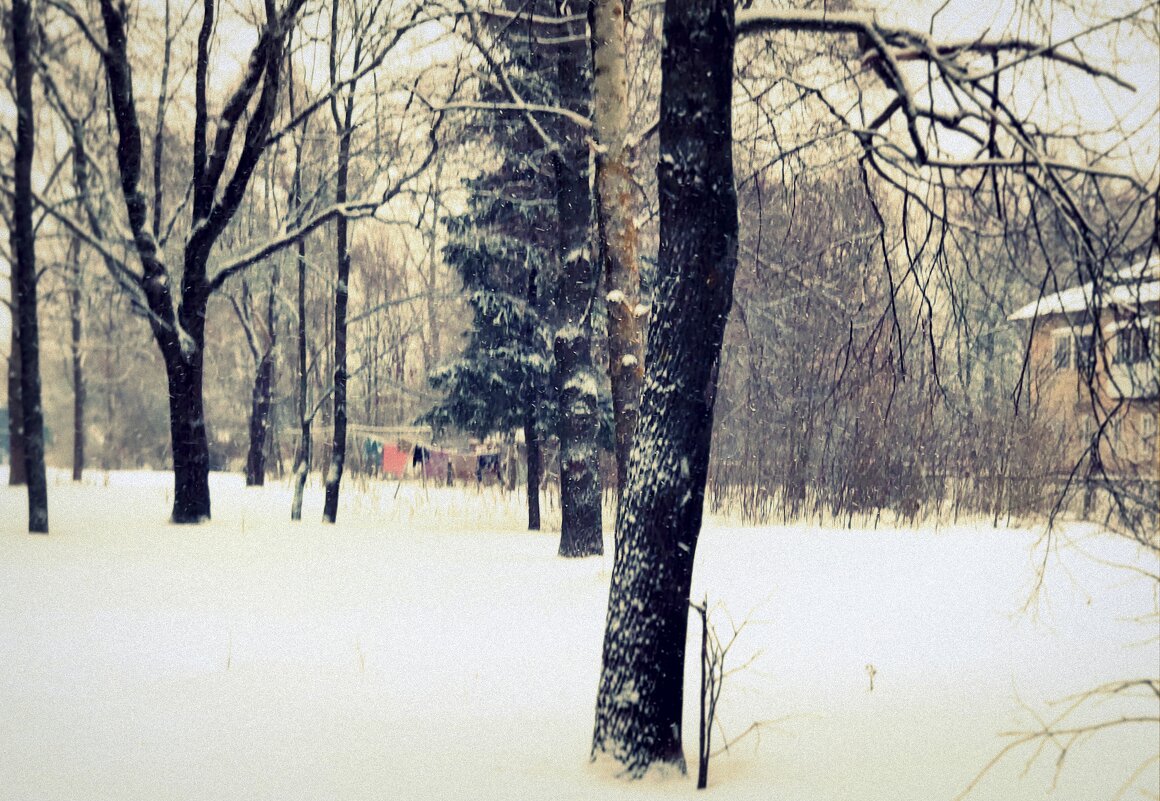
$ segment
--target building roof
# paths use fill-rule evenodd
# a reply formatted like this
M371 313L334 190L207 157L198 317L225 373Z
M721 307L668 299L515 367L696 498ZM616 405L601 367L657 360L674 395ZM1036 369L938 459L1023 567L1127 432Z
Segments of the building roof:
M1147 261L1140 261L1111 275L1101 288L1099 302L1102 307L1117 307L1138 308L1144 305L1160 303L1160 257L1154 257ZM1085 312L1093 307L1092 282L1069 288L1055 293L1044 295L1007 316L1010 321L1025 320L1056 314L1068 314Z

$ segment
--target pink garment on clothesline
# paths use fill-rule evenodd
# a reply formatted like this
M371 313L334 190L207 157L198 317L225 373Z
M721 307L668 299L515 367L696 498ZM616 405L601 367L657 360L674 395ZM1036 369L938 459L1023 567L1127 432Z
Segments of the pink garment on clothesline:
M424 475L429 479L439 482L445 482L447 478L447 471L450 461L450 457L447 452L431 450L427 452L427 458L424 464Z

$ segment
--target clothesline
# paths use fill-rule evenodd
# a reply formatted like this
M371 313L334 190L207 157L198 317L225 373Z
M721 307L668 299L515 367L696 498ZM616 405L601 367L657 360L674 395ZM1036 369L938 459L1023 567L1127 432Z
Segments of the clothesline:
M361 426L354 433L363 435L362 450L366 466L372 470L397 479L403 478L410 466L421 478L450 484L457 480L467 482L473 478L478 483L489 477L503 481L503 449L481 444L464 449L438 445L430 441L404 436L390 436L402 432L423 434L423 427L411 427L381 428L377 431L368 431L373 427Z

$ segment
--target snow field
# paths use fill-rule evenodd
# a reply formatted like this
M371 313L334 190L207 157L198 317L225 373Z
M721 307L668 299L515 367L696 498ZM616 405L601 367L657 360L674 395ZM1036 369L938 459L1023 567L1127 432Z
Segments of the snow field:
M337 527L320 524L321 486L308 487L302 524L289 523L290 488L245 489L239 476L213 474L214 521L194 528L166 525L172 481L167 473L93 473L78 487L60 473L50 478L50 537L27 536L23 490L0 487L0 797L23 801L122 799L653 799L697 796L692 775L625 784L588 759L611 557L572 561L557 559L558 533L525 533L523 495L348 480ZM965 526L939 530L833 530L810 527L738 528L710 520L699 546L693 599L709 594L720 630L748 618L729 661L753 665L727 679L721 702L721 719L730 737L757 721L769 722L712 762L707 799L930 801L954 798L1003 745L1000 731L1035 727L1035 715L1053 715L1053 702L1111 679L1156 677L1160 656L1155 617L1155 582L1091 558L1158 569L1128 543L1073 525L1045 552L1033 532ZM1070 752L1051 796L1055 750L1025 769L1027 748L998 764L969 799L1111 799L1133 770L1157 751L1156 727L1111 729ZM698 624L691 619L685 753L695 755ZM1103 705L1100 715L1158 714L1156 699ZM1046 582L1028 611L1023 611L1046 552ZM1155 793L1160 782L1154 762L1136 786Z

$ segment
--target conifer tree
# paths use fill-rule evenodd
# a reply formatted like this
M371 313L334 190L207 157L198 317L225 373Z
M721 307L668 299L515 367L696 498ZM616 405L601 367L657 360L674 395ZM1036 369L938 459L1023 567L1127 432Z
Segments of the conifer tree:
M547 283L551 280L557 227L552 176L545 163L546 155L521 114L508 110L477 114L468 129L490 154L498 154L494 166L463 182L468 195L466 213L446 218L448 242L443 251L444 259L460 276L473 317L463 352L431 373L431 385L444 393L443 399L422 419L437 428L454 428L480 437L499 432L524 431L528 467L529 530L540 529L539 490L542 472L541 442L552 421L549 386L553 363L551 330L546 313ZM505 51L508 73L526 95L548 102L553 94L551 81L544 78L535 52L517 39ZM479 92L483 99L500 100L498 89L486 86Z

